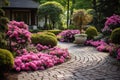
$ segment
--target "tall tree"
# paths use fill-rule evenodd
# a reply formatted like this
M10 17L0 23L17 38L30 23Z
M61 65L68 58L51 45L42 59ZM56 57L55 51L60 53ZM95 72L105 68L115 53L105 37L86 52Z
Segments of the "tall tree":
M44 26L46 30L47 28L47 24L48 20L47 22L48 18L52 24L52 28L55 28L55 22L56 24L59 20L60 22L60 16L63 12L63 6L57 2L53 1L49 1L51 2L47 2L45 3L40 5L38 11L38 13L42 19L43 16L45 19L45 25Z

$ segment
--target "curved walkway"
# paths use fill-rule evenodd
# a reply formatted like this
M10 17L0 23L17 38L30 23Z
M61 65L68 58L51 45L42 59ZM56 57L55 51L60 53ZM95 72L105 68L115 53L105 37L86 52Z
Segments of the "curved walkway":
M48 69L43 71L26 72L21 72L18 74L13 74L10 76L8 77L14 78L10 80L120 80L120 63L119 63L114 59L110 57L108 53L100 52L96 51L96 49L92 47L86 46L80 46L70 43L65 43L59 42L59 46L60 46L64 48L68 48L69 52L70 52L72 57L70 61L67 62Z

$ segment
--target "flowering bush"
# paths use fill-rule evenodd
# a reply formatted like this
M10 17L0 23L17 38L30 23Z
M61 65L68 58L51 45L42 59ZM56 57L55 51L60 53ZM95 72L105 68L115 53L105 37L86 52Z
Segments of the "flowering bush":
M8 25L8 30L7 34L9 38L10 44L10 46L17 48L24 48L27 44L31 42L31 38L30 40L31 36L31 34L28 30L28 26L23 22L10 21L10 23Z
M38 51L48 50L50 48L48 46L44 46L40 44L37 44L36 47Z
M118 27L119 27L120 23L120 16L119 15L115 15L114 13L114 15L108 18L107 19L105 23L105 28L104 26L103 31L110 31Z
M74 36L75 34L79 34L81 32L78 30L65 30L63 31L57 35L62 37L59 39L59 40L63 42L73 42L74 40Z
M87 45L91 45L95 47L97 47L101 45L101 44L106 45L106 43L102 40L95 41L91 40L88 40L88 42L87 40L85 44Z
M86 45L90 45L96 47L97 50L100 51L104 51L111 52L112 48L113 47L107 44L107 43L102 40L95 41L91 40L87 40L89 41L86 41Z
M16 71L20 71L23 70L27 71L34 70L43 70L50 67L54 66L54 65L62 63L66 61L66 59L70 58L70 56L67 50L68 49L63 49L56 47L49 49L49 52L45 53L40 52L36 53L30 52L29 53L26 51L25 50L22 56L19 56L15 58L15 62L13 63L15 63L14 68Z
M99 51L103 51L102 52L104 51L109 52L110 56L111 56L118 59L119 61L120 59L120 46L118 45L114 45L116 44L110 43L108 44L101 40L99 41L88 40L87 42L86 40L86 45L91 45L95 47L97 47L95 48Z
M117 59L120 60L120 47L117 51L118 55L117 53Z

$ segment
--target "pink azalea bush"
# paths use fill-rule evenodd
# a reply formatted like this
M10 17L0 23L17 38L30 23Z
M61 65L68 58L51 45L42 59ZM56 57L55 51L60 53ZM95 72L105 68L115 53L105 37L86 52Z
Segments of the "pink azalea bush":
M8 30L7 35L9 38L10 46L17 48L24 48L27 44L31 42L31 34L28 30L28 24L27 26L24 22L10 21L10 23L8 25Z
M49 49L49 47L48 46L44 46L40 44L37 44L36 47L37 50L40 51Z
M24 51L23 55L19 56L15 58L14 67L15 70L18 71L25 70L23 71L38 70L43 70L47 68L51 67L57 64L59 64L65 62L69 57L70 59L70 56L67 50L68 49L63 49L56 47L49 49L49 52L45 53L40 52L36 53L30 52L29 53L26 51Z
M65 30L63 31L57 35L62 37L59 39L61 42L73 42L74 40L74 35L76 34L80 34L80 31L78 30Z
M87 40L89 41L85 41L87 42L84 44L96 47L97 50L103 52L109 52L110 56L111 56L118 59L119 61L120 59L120 50L119 45L116 45L112 43L107 44L107 43L102 40L95 41L91 40Z
M10 50L14 51L16 54L16 56L14 60L14 68L16 71L20 71L25 70L23 71L38 70L43 70L47 68L51 67L57 64L59 64L64 62L68 59L70 58L70 57L69 53L67 49L63 49L56 47L51 48L48 46L44 46L40 44L31 44L31 34L28 30L28 24L27 26L24 22L10 21L10 23L8 25L8 30L7 35L9 39L9 45L11 48Z
M103 31L110 31L120 26L117 25L120 25L120 16L118 15L113 14L115 15L112 16L107 18L107 19L105 23L105 28L104 26Z
M117 51L118 55L117 54L117 59L120 60L120 47Z
M89 41L85 41L87 42L84 44L89 45L96 47L97 50L100 51L104 51L111 52L113 48L113 47L109 45L111 44L108 44L102 40L95 41L91 40L87 40Z

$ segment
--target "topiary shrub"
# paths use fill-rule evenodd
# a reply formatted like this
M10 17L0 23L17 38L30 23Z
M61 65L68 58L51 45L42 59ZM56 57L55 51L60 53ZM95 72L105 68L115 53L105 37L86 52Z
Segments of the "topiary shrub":
M88 27L85 33L87 34L87 38L89 39L93 39L94 37L98 35L98 32L96 28L92 26Z
M44 34L52 36L56 38L56 35L54 33L48 32L44 32L41 34Z
M7 72L12 69L14 64L14 60L13 56L11 52L5 49L0 49L0 73L3 73L1 74L0 75L0 76L3 75L4 72Z
M61 32L63 31L61 30L47 30L47 31L55 34L56 35L57 35Z
M57 45L57 38L54 37L49 35L43 34L32 34L31 40L33 44L39 44L37 43L44 45L53 47Z
M110 38L112 42L116 44L120 44L120 36L119 38L120 34L120 28L117 28L113 30L111 35Z

